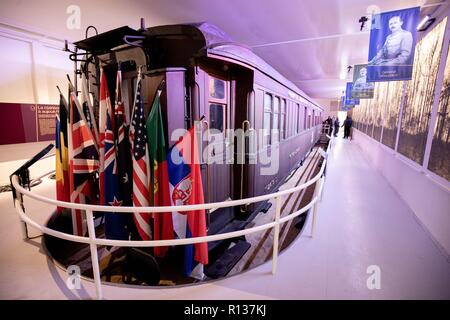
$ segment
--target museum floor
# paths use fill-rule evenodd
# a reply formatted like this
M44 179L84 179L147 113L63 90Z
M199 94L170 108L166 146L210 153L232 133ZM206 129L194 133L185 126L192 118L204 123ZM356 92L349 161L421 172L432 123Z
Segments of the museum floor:
M318 218L314 237L310 238L310 217L298 239L279 256L277 275L271 275L271 261L236 276L200 285L171 288L144 289L103 285L104 299L337 299L450 299L450 258L442 252L419 222L409 207L404 203L379 172L375 170L357 145L340 137L334 143L329 160L323 198L318 210ZM65 284L67 273L53 264L41 250L40 237L24 242L21 238L19 219L14 210L10 192L0 193L0 299L90 299L95 297L95 289L92 281L82 280L82 289L70 291ZM25 202L27 213L32 212L37 221L44 222L49 213L45 206L26 198ZM379 266L381 272L380 289L369 290L367 286L368 266ZM0 145L0 166L3 175L8 160L21 157L10 155L15 149ZM49 180L36 187L37 192L53 195L53 184ZM34 230L30 230L31 235L40 235Z

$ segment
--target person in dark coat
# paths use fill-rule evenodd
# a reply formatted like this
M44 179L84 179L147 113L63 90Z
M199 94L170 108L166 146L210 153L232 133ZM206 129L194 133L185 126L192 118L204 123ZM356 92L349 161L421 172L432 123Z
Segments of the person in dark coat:
M337 135L339 131L340 123L338 117L336 117L334 121L334 137L337 137Z
M347 116L347 117L343 124L344 130L344 139L348 138L350 135L352 124L352 120L350 116Z

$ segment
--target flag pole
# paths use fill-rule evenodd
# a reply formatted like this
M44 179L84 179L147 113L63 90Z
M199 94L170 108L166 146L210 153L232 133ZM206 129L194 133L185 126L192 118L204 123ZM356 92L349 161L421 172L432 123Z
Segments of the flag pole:
M62 97L64 105L66 109L66 111L70 112L69 111L69 107L66 99L62 93L62 92L59 87L60 86L56 85L57 88L61 97Z
M67 73L66 75L69 82L69 90L72 91L70 92L75 91L75 95L77 95L77 91L76 93L75 88L73 84L69 75Z
M89 114L92 120L92 123L94 131L94 137L97 144L99 144L99 130L98 130L94 115L92 102L90 98L89 93L86 75L82 74L82 99L85 99L87 103L88 109Z

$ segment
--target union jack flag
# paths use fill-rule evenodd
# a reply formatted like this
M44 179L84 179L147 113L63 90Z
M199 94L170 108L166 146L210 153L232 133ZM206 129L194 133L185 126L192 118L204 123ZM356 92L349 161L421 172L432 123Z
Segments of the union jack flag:
M98 151L91 131L82 112L82 108L74 92L70 92L70 131L69 154L69 169L70 191L70 200L74 203L87 203L89 199L93 201L94 195L93 185L92 181L94 172L99 169L98 156ZM86 219L83 210L72 210L73 233L82 236L86 233Z
M132 148L133 199L133 206L137 207L144 206L149 206L149 173L148 162L147 134L144 107L141 91L141 82L138 78L133 114L130 132L130 141ZM149 240L152 238L150 222L151 217L150 213L143 213L135 212L134 217L135 223L140 236L144 240Z

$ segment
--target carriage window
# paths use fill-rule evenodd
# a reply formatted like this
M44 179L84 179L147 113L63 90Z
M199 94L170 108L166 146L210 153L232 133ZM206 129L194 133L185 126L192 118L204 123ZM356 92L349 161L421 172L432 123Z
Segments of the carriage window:
M279 140L279 127L280 107L280 98L276 97L275 96L273 108L272 123L272 142L278 142Z
M295 110L294 125L294 134L298 134L300 130L300 118L301 112L300 105L298 104L295 105Z
M214 129L218 130L222 132L224 131L224 106L219 104L210 104L210 129Z
M270 144L270 136L271 122L272 102L272 97L271 95L266 93L264 97L264 105L263 126L263 140L262 142L263 146Z
M293 104L291 110L292 108L292 115L293 121L292 134L295 135L298 133L298 120L297 122L298 116L298 104Z
M306 105L304 108L304 114L303 125L305 131L308 127L307 120L307 115L308 111Z
M280 125L280 139L283 140L286 138L285 134L286 130L285 125L286 127L286 100L284 99L281 100Z
M217 79L210 77L209 80L209 86L210 96L214 98L223 99L225 98L225 81Z

